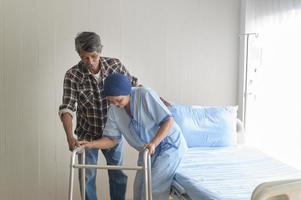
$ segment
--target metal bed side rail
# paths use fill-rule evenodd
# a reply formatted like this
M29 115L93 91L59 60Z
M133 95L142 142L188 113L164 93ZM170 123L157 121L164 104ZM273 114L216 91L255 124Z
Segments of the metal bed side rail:
M292 180L287 180L275 181L263 183L257 186L253 192L252 195L251 199L253 200L257 200L278 199L286 199L295 200L300 199L301 193L301 179L290 179Z
M149 151L149 149L144 149L143 156L144 165L142 166L138 166L130 167L124 166L106 165L100 166L102 165L86 165L85 162L85 151L83 147L76 147L73 151L71 155L70 167L69 184L68 196L68 200L73 200L74 178L74 170L77 169L82 169L80 173L81 173L81 194L82 200L85 200L85 169L88 168L100 169L117 170L143 170L144 172L145 188L145 200L152 200L152 196L151 175L151 161ZM76 155L79 155L77 154L82 154L82 163L78 164L76 164Z

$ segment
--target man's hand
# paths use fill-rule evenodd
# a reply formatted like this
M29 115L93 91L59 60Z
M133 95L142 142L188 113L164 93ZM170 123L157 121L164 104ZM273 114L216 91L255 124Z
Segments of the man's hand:
M170 103L161 97L160 96L160 100L166 105L164 106L171 107L172 105Z
M68 140L69 150L72 151L74 150L77 145L78 147L78 142L76 138L72 137L68 137L67 142Z

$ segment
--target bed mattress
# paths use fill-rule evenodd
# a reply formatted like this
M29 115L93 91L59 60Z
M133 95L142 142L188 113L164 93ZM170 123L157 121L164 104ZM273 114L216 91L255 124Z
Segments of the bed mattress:
M291 167L253 148L242 146L244 147L194 148L189 149L183 160L182 164L175 176L174 185L181 193L186 193L194 200L250 200L252 193L256 186L264 182L277 180L301 178L301 171Z

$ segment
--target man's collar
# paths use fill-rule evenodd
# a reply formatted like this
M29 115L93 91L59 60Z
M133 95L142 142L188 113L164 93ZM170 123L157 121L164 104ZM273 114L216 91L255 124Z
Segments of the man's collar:
M89 71L89 70L81 60L78 64L80 71L85 75L93 74L93 73ZM104 69L103 64L101 57L100 58L99 62L100 68L100 72L102 71L103 73Z

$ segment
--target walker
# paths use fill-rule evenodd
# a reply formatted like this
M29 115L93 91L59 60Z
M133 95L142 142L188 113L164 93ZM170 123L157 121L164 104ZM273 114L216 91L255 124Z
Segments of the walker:
M69 184L68 200L73 200L74 177L74 172L75 168L80 169L81 167L81 181L80 179L81 185L81 194L82 200L85 200L85 169L88 168L102 169L117 170L143 170L144 172L145 186L145 200L152 200L151 176L151 165L149 151L147 148L144 150L143 155L144 164L143 166L139 166L129 167L124 166L106 165L102 166L98 165L85 165L85 152L83 147L76 147L73 151L71 155L70 169ZM76 155L80 155L78 154L82 154L82 163L80 163L76 164L75 161Z

